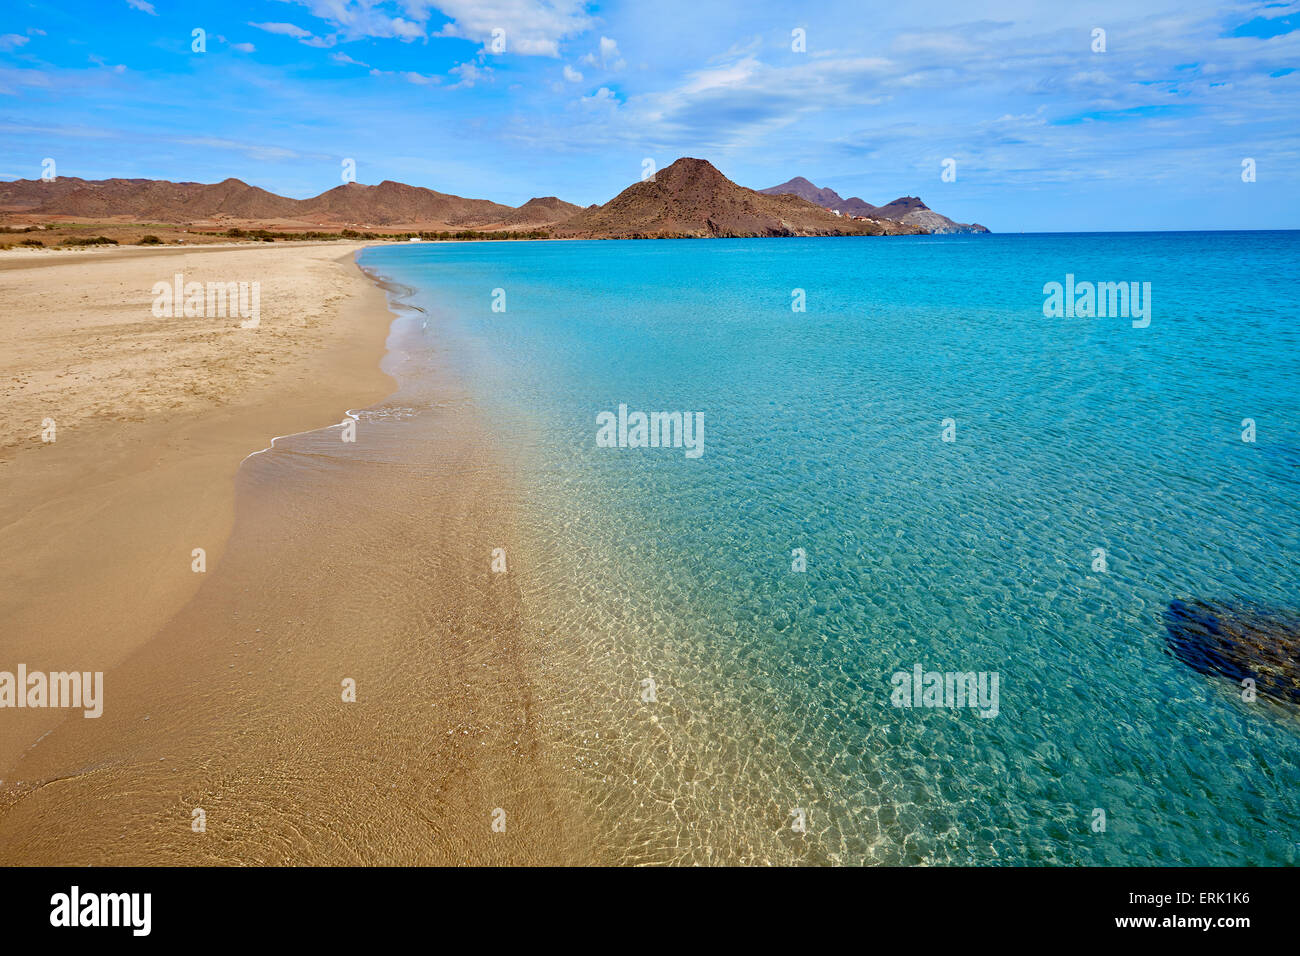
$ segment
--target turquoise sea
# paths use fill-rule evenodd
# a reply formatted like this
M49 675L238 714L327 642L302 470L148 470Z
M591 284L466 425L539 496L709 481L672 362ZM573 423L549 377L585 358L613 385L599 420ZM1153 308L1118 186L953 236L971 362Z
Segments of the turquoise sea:
M557 745L578 786L603 809L593 837L607 859L630 863L1141 864L1296 864L1300 855L1300 706L1263 698L1248 703L1235 682L1196 671L1169 652L1163 615L1172 600L1231 601L1290 611L1300 608L1300 332L1294 307L1300 279L1300 232L1247 232L421 244L367 248L362 267L407 287L398 379L417 420L422 352L455 370L494 438L518 494L526 553L513 556L562 727ZM1150 326L1136 329L1128 318L1045 318L1043 286L1086 281L1151 283ZM703 413L703 455L689 458L682 448L599 447L597 415L627 410ZM997 674L997 716L966 707L893 707L894 674L926 671Z

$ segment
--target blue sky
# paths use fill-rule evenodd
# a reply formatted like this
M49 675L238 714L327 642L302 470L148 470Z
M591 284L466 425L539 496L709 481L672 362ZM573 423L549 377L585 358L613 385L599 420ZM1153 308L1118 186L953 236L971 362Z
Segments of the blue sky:
M945 215L1004 231L1300 227L1300 1L1199 4L1194 0L1099 2L790 2L687 0L592 3L570 0L289 0L211 3L160 0L6 1L0 16L0 179L37 178L44 158L54 158L60 175L216 181L232 176L288 196L309 197L339 184L343 159L354 159L359 182L394 180L517 205L535 195L553 195L581 204L603 202L640 177L646 157L661 167L683 154L707 158L740 184L762 188L798 175L876 204L914 194ZM192 51L194 29L206 30L206 52ZM1241 181L1245 158L1255 160L1256 182ZM940 178L947 158L956 159L956 181ZM1094 30L1105 30L1105 52L1094 52ZM793 50L795 29L805 31L805 50ZM493 30L503 31L504 51L493 51Z

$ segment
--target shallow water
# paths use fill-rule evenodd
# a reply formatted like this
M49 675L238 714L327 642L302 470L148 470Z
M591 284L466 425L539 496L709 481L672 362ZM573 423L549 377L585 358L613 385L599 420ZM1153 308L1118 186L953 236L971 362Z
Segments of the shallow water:
M522 525L509 572L519 576L527 641L539 651L563 766L601 813L586 826L603 859L637 862L1196 864L1291 864L1300 859L1300 712L1262 700L1247 703L1232 683L1191 670L1167 651L1161 615L1174 598L1230 599L1298 609L1300 406L1294 291L1300 273L1298 233L1185 233L841 239L426 244L365 250L361 265L416 290L397 406L418 407L422 368L452 367L487 426ZM680 448L598 448L596 416L623 403L633 410L704 413L704 455L693 460ZM1151 325L1135 329L1128 318L1044 318L1043 283L1087 280L1151 282ZM892 674L923 670L997 673L999 712L891 706ZM385 424L389 453L417 468L437 443L403 440L400 417ZM805 549L807 572L792 572L792 550ZM806 312L791 311L793 289L805 291ZM1256 441L1241 440L1245 418L1255 420ZM942 441L943 419L954 420L955 442Z
M514 492L494 461L476 411L434 352L407 348L416 318L394 322L385 364L407 383L400 394L356 413L354 442L340 425L282 438L244 462L236 477L236 521L221 553L212 553L195 597L139 650L105 676L107 705L99 719L68 718L27 753L0 795L0 861L48 865L478 865L584 863L593 859L589 841L555 823L594 817L586 798L552 762L547 721L535 682L538 660L521 629L520 576L491 574L487 558L496 546L516 554ZM202 836L190 827L194 810L207 814ZM498 809L509 826L493 828Z

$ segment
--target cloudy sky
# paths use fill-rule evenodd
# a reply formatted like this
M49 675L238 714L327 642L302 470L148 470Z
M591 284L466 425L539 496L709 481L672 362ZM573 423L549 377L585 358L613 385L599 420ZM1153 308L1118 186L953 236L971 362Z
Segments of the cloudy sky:
M344 159L354 159L359 182L395 180L513 204L550 193L580 204L603 202L640 177L647 157L660 168L683 154L706 158L743 186L766 187L798 175L876 204L914 194L948 216L1003 231L1300 227L1300 1L1201 3L1197 0L823 2L687 0L586 3L581 0L265 0L197 3L184 0L5 0L0 16L0 179L37 178L48 156L60 175L216 181L232 176L285 195L306 198L339 184ZM1256 182L1241 180L1245 159L1254 159ZM956 181L942 180L945 159L955 159ZM204 30L206 51L194 51L197 29Z

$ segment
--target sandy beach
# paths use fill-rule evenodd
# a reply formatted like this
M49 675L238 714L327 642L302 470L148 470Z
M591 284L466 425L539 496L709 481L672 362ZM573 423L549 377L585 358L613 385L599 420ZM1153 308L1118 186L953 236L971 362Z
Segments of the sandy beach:
M53 709L7 709L0 714L0 860L9 863L395 863L573 859L537 830L480 847L490 811L502 803L538 818L549 798L528 664L517 641L518 589L486 575L489 549L510 540L509 515L481 493L495 478L473 419L450 421L439 456L456 466L412 484L356 466L289 471L257 453L275 437L324 428L392 393L393 380L379 369L392 317L382 291L355 267L355 242L72 253L0 252L0 327L6 416L1 473L0 670L106 672L103 717ZM241 329L238 317L154 317L150 288L180 271L188 281L258 281L261 291L260 327ZM358 681L358 703L341 701L341 679ZM191 828L195 807L212 815L207 834ZM207 553L204 574L191 569L195 547ZM45 419L56 421L56 441L40 441ZM423 563L423 580L411 580L411 561ZM437 530L432 554L425 529Z
M204 547L208 563L218 562L233 519L233 477L241 460L279 435L326 425L391 391L392 381L378 369L390 318L382 294L351 264L356 244L302 245L295 247L222 246L198 250L134 250L0 253L0 323L3 400L8 412L0 442L0 528L0 618L6 621L3 651L8 660L47 670L102 670L117 664L146 640L194 594L203 578L191 570L193 548ZM259 281L262 289L262 327L242 330L238 318L155 318L151 313L153 283L171 280L178 271L189 281ZM0 738L0 769L62 718L57 711L7 711L7 730ZM41 442L42 421L55 421L55 442Z

